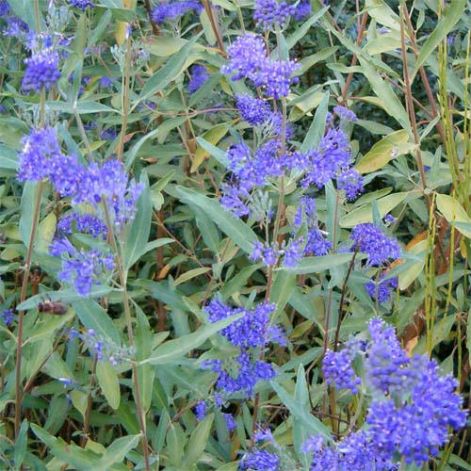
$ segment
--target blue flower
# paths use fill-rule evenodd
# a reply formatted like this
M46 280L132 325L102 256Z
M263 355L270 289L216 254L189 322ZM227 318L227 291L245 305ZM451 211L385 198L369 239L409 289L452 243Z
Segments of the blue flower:
M365 289L369 296L381 304L388 302L391 296L392 291L398 287L398 277L393 277L387 279L378 281L372 280L365 284Z
M275 471L279 470L280 459L277 455L266 450L257 450L257 449L245 454L240 463L240 470L261 471Z
M367 255L367 261L370 266L379 266L391 259L396 259L400 256L401 252L400 246L396 240L388 236L378 227L371 223L363 223L354 227L350 236L354 243L352 249L353 250L358 250Z
M323 370L324 376L328 384L334 385L337 389L346 389L355 394L358 392L361 384L361 380L355 372L353 368L353 362L357 353L357 344L353 342L339 352L327 351L324 357L323 364Z
M15 318L15 317L14 313L12 309L4 309L0 315L1 322L2 321L6 326L10 326L13 322Z
M29 135L24 137L22 141L22 149L19 156L19 162L18 179L21 181L38 181L43 179L49 177L52 168L63 156L54 128L47 127L42 129L35 130L33 129Z
M194 411L196 417L198 421L202 421L206 416L207 414L207 405L205 401L199 401L195 407Z
M274 30L277 26L281 28L287 25L290 16L294 14L296 10L295 7L289 5L284 1L279 2L276 0L256 0L255 3L254 19L257 25L260 26L263 31L269 31Z
M199 65L194 65L191 69L191 76L190 80L188 84L188 92L191 94L195 93L198 90L204 85L209 78L209 74L205 66Z
M337 105L334 109L334 113L342 119L346 121L354 122L358 121L358 119L355 113L349 109L343 106L339 105Z
M25 60L26 68L22 82L22 89L26 91L34 91L39 92L43 87L47 90L51 89L58 81L61 75L59 69L59 56L57 52L51 48L48 48L34 54L29 58Z
M57 225L57 231L62 234L69 235L76 231L81 233L88 234L96 238L106 239L107 233L107 228L101 219L91 214L83 214L73 213L62 218Z
M236 104L239 112L242 118L246 121L253 126L258 126L264 123L270 117L271 111L269 104L266 101L246 95L238 95L236 98Z
M354 168L349 168L337 176L336 180L338 189L344 191L348 201L354 201L360 194L364 192L364 182L363 178L359 172Z
M184 0L182 1L171 2L165 3L161 3L154 8L152 12L152 19L155 23L160 24L168 20L173 20L182 16L188 12L191 11L198 13L202 10L202 6L199 1L195 0Z
M81 9L83 11L84 11L88 8L93 8L94 6L93 2L90 0L68 0L71 6Z

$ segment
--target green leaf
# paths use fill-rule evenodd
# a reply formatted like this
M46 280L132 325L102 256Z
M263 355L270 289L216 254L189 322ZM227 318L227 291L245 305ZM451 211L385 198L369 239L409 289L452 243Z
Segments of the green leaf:
M214 419L214 414L210 414L202 421L201 421L193 431L187 444L184 459L182 465L182 469L189 469L197 463L204 451L208 443L209 436Z
M69 288L64 290L43 292L27 299L22 303L17 306L17 310L28 310L37 307L39 303L46 301L44 300L57 301L65 303L70 303L74 301L84 300L82 296L78 295L74 288ZM93 287L87 298L99 298L107 295L113 290L108 287Z
M39 253L49 253L49 247L54 237L56 229L57 222L57 218L53 211L51 212L41 221L38 227L38 230L36 246L36 251Z
M115 370L109 361L97 361L96 372L98 383L109 405L114 409L118 409L121 400L119 380Z
M375 144L373 146L367 154L357 163L356 168L360 173L368 173L373 172L382 168L391 160L401 155L411 152L415 148L415 144L409 143L409 136L408 132L404 130L399 130L387 136Z
M353 227L359 224L364 223L373 222L373 218L372 203L368 203L355 209L340 219L340 226L347 228ZM376 201L381 218L383 217L398 205L403 202L410 193L408 192L397 193L391 194L377 200Z
M377 96L385 105L384 110L391 116L396 119L401 126L409 132L410 128L409 117L400 100L393 90L391 85L381 77L372 64L368 60L361 56L359 58L364 74L370 83L373 90Z
M286 406L294 417L305 427L309 434L314 435L321 435L329 440L331 439L330 430L317 418L310 414L308 410L294 398L280 385L276 381L271 381L270 384L281 400Z
M178 186L173 188L177 197L190 206L196 206L205 212L210 219L232 240L245 252L250 254L253 250L253 246L258 239L256 235L248 225L238 218L237 218L223 208L218 200L209 198L193 190Z
M300 26L296 28L295 32L289 36L286 40L287 45L289 51L303 38L304 38L310 29L327 11L329 7L324 7L311 16L307 21Z
M293 420L293 444L298 457L306 469L309 469L309 457L301 451L303 445L309 436L309 434L300 418L294 417ZM297 371L297 377L295 391L295 397L296 403L306 410L309 410L309 392L306 381L305 371L303 365L300 364Z
M53 101L47 103L47 107L52 110L72 114L78 113L79 114L91 114L103 112L108 113L120 113L119 111L106 105L97 102L91 101L86 101L74 103L70 102L65 102Z
M63 439L54 437L40 427L35 424L31 424L31 428L35 435L45 444L46 444L52 454L60 460L68 464L81 471L88 471L92 469L100 469L97 465L99 456L92 452L79 447L73 443L68 444Z
M106 450L103 456L99 461L96 470L100 469L105 470L109 469L114 464L122 463L127 454L138 445L141 435L130 435L116 439Z
M292 268L282 268L281 270L294 274L309 274L320 273L331 268L348 263L352 260L353 253L346 253L344 254L333 254L325 256L313 257L307 257L301 260L298 265Z
M20 207L21 213L19 225L21 239L26 246L28 246L30 236L33 222L34 209L35 205L35 199L38 194L38 184L31 182L26 182L23 188Z
M151 357L140 362L140 364L168 364L180 359L192 350L197 348L203 344L208 338L231 324L242 317L244 313L240 313L212 324L205 325L201 327L193 333L166 342L153 351Z
M196 139L200 148L204 149L207 153L215 158L220 163L225 167L229 166L228 165L227 157L225 152L206 140L200 136Z
M97 303L89 299L83 299L79 301L75 301L71 303L77 315L84 326L95 331L97 335L110 340L118 345L120 344L120 335L117 329L105 310Z
M4 144L0 144L0 168L4 169L15 170L18 168L18 161L17 152Z
M324 96L317 109L314 117L300 149L301 152L306 152L318 146L321 139L324 134L330 94L329 92L325 92Z
M436 200L437 208L449 223L453 225L458 222L462 224L456 224L456 228L466 237L471 238L471 226L467 226L463 224L471 224L471 217L467 214L465 210L457 200L451 196L442 194L436 194Z
M14 450L14 457L15 469L21 469L26 454L28 437L27 434L29 427L28 420L24 419L21 425L18 436L15 441Z
M126 242L124 252L124 260L125 268L128 269L146 252L147 244L149 237L152 219L152 205L147 176L144 172L141 178L141 183L144 185L144 189L138 200L137 209L137 213L126 238Z
M421 45L414 69L411 75L411 80L413 80L419 69L428 59L429 57L438 46L440 42L444 40L449 32L452 30L455 25L462 17L467 4L467 0L453 0L446 8L436 27L432 33L428 36L426 41Z
M166 88L168 84L174 80L182 73L187 60L192 51L195 44L200 35L199 34L189 41L174 55L167 61L165 65L161 68L151 77L145 82L138 100L140 102L161 91Z

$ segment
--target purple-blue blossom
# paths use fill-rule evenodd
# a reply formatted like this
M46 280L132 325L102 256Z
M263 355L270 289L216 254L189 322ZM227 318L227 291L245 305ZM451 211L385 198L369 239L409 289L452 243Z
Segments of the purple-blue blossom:
M279 469L280 459L277 454L268 451L266 450L256 449L249 452L244 455L240 462L240 470L261 471L278 471Z
M388 302L391 296L393 290L397 289L398 285L398 277L393 277L391 278L368 281L365 285L365 289L369 296L379 303L382 304Z
M334 385L337 389L346 389L355 394L358 392L361 384L361 379L356 373L353 368L353 362L357 353L356 343L352 343L339 352L336 352L329 350L325 354L323 362L323 370L324 376L328 384Z
M354 122L358 121L358 119L355 113L351 110L341 105L337 105L334 109L334 113L340 118L346 121Z
M232 308L219 300L215 299L208 304L205 309L208 314L209 320L213 323L239 313L243 313L243 317L222 330L221 333L230 342L234 345L241 347L257 347L265 345L268 341L267 336L267 330L271 315L275 309L275 305L267 303L258 304L254 309L236 308Z
M198 90L206 83L209 78L209 74L206 67L202 65L196 64L191 69L190 76L190 80L188 84L188 92L191 94L195 93Z
M152 11L152 19L156 24L161 24L166 21L176 19L191 11L198 13L202 10L202 6L200 2L196 0L182 0L184 1L169 2L161 3L154 7Z
M85 297L89 295L91 290L94 285L99 285L104 276L114 269L114 258L111 254L102 252L96 249L87 250L83 249L77 249L67 238L59 238L52 241L49 250L51 256L60 257L62 264L62 268L58 275L59 280L74 287L76 291L80 296Z
M69 4L72 6L84 11L88 8L92 8L94 7L94 3L90 0L68 0Z
M311 14L312 10L311 5L309 0L300 0L298 4L295 9L293 16L296 21L301 21L307 19Z
M397 240L387 235L378 227L371 223L363 223L354 227L350 236L353 241L352 251L357 250L367 255L367 263L372 266L379 266L391 260L394 260L400 257L401 251L399 244Z
M242 118L252 126L258 126L262 124L267 121L270 117L271 111L270 105L265 101L261 99L255 98L248 95L238 95L236 98L236 105L239 112Z
M316 225L308 230L306 244L305 243L304 253L306 256L313 255L318 256L322 256L327 255L332 247L332 242L327 239L325 235Z
M344 191L348 201L354 201L358 196L364 192L364 180L362 176L356 169L352 167L344 171L337 176L336 180L338 189Z
M256 23L263 31L271 31L278 27L282 28L286 26L289 20L290 16L294 14L296 10L295 7L290 5L283 0L279 2L276 0L255 0L255 10L253 16Z
M194 410L197 421L201 421L206 417L207 413L207 403L204 401L199 401L195 407Z
M310 151L304 164L304 168L300 168L300 170L305 170L306 174L302 182L303 187L314 185L321 190L330 180L335 178L339 172L349 167L351 163L351 156L350 145L347 137L341 129L335 128L330 128L322 139L318 148Z
M231 80L238 80L246 78L252 82L255 87L261 87L266 95L275 99L279 99L288 95L292 84L297 83L297 78L293 76L294 72L301 66L297 63L289 60L274 60L267 57L267 52L265 44L261 36L247 33L236 40L228 49L229 62L221 69L224 74L231 76Z
M40 129L33 129L30 134L24 137L22 141L22 148L19 157L19 162L18 179L21 181L38 181L48 177L50 174L51 165L56 161L63 157L55 129L47 127Z
M15 317L14 313L12 309L4 309L0 315L0 318L3 323L7 326L10 326L13 322L15 318Z
M106 239L107 233L107 227L101 219L91 214L85 214L73 213L61 218L57 225L57 231L62 234L67 235L77 232L88 234L95 238Z
M61 75L59 68L59 55L54 49L49 48L33 54L30 58L25 60L26 68L22 82L22 89L26 91L34 91L39 92L43 87L47 90L51 89L58 81Z

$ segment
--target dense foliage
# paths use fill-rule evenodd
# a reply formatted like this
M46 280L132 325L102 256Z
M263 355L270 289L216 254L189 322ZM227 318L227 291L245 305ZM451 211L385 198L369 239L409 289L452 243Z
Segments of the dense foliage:
M358 1L279 0L0 0L1 107L0 122L0 366L1 382L0 469L70 470L192 470L315 471L470 470L471 340L469 253L471 249L471 120L470 89L471 13L467 0Z

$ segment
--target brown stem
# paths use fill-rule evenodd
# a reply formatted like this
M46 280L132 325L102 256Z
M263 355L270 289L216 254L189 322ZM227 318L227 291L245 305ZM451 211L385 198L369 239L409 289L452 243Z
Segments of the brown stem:
M425 171L422 159L422 155L420 149L420 140L417 127L417 123L414 105L410 78L407 57L405 38L404 22L401 17L401 49L403 65L403 75L405 92L406 106L411 124L415 143L417 148L415 153L416 157L416 161L420 176L423 192L426 188L426 182ZM403 2L400 10L402 14L401 16L405 16L406 14L403 7ZM427 198L428 202L429 198Z
M438 109L436 103L435 97L431 88L430 83L425 70L423 66L419 67L419 72L427 95L428 101L432 110L432 117L434 118L438 116ZM412 24L408 10L405 4L403 6L405 13L404 17L407 25L410 42L414 55L418 58L418 51L416 39L416 35ZM435 126L438 132L443 143L444 143L446 139L442 124L439 120Z
M360 27L357 36L357 46L360 46L366 26L368 15L367 13L364 13L361 19ZM347 95L351 82L353 78L353 72L350 72L347 77L345 84L342 90L341 97L342 103L345 103L347 99ZM356 64L358 59L356 54L354 54L351 62L350 67L354 67Z
M348 281L352 271L356 257L358 253L357 248L354 253L351 261L349 265L348 269L342 288L340 301L339 306L339 310L336 330L335 334L334 347L334 351L337 351L339 340L340 331L341 323L343 319L343 307L344 305Z
M147 12L152 29L154 35L160 35L160 29L157 24L153 21L152 14L152 8L150 0L144 0L144 5Z
M18 437L21 421L21 408L23 396L21 371L22 365L23 331L24 327L24 320L25 310L20 310L18 316L18 329L16 355L15 380L15 437ZM26 299L28 285L30 274L34 241L39 220L41 202L43 186L43 182L39 182L36 191L35 203L33 211L33 217L31 229L29 237L24 271L20 293L20 304Z
M220 53L224 56L226 56L226 54L223 39L219 27L217 20L216 20L212 5L210 0L202 0L203 5L209 19L213 32L214 32Z

